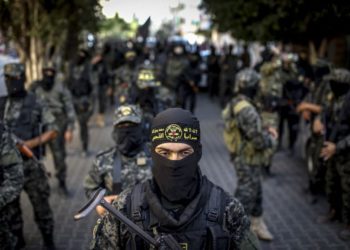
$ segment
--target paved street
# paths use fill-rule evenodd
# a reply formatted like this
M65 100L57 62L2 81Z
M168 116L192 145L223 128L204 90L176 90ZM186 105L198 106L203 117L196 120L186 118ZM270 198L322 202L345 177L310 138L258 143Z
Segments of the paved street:
M290 158L286 152L282 151L276 155L272 170L277 175L264 181L264 199L265 216L267 223L275 237L274 242L262 244L262 249L350 249L350 243L346 244L337 238L336 234L340 228L340 224L328 225L319 225L314 221L318 215L327 211L327 206L324 200L319 201L316 205L310 205L307 195L303 190L307 183L305 167L300 159ZM80 145L77 137L78 133L76 129L74 142L68 148L68 158L69 172L68 185L71 192L71 198L63 199L57 192L57 181L51 177L51 204L53 208L55 217L55 241L58 249L87 249L92 233L93 226L97 217L94 213L89 218L75 223L72 216L86 201L82 185L83 179L92 164L93 156L81 159L80 152ZM228 192L232 194L237 184L233 167L230 163L222 138L223 123L220 119L220 110L217 105L213 105L206 97L201 96L198 101L197 115L201 123L203 150L203 157L200 164L203 172L215 183L221 186ZM24 214L25 228L25 236L27 244L27 249L40 249L41 239L37 227L33 221L32 210L26 195L22 194L22 209ZM106 128L102 129L90 125L91 145L92 155L96 154L99 150L114 145L111 136L111 115ZM48 169L53 173L52 160L49 154L46 160Z

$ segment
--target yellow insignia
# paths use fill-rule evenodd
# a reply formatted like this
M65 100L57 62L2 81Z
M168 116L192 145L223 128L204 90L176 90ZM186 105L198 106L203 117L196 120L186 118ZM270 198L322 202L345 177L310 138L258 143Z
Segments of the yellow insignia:
M129 107L123 107L121 111L121 112L123 116L127 116L131 114L132 112L131 108Z
M165 130L165 135L166 139L170 140L171 141L176 141L182 138L183 133L182 129L179 125L175 124L172 124L168 126L167 127Z
M182 250L188 250L188 243L179 243L181 247Z

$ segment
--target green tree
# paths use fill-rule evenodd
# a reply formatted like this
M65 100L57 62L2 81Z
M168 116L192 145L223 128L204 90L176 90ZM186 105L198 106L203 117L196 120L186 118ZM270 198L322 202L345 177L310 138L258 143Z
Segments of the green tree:
M158 40L163 42L167 40L172 34L173 36L174 29L174 25L173 21L169 20L170 21L163 21L160 26L155 35Z
M122 18L120 18L117 12L116 14L113 18L109 18L105 19L101 22L101 27L99 33L102 39L103 38L109 38L114 37L112 38L126 39L131 37L129 36L135 35L135 29L133 28L131 23L129 23Z
M207 11L211 16L214 25L218 27L219 31L230 31L235 37L249 41L255 40L260 41L279 41L297 43L306 43L311 41L315 44L320 44L323 39L326 38L350 33L350 2L337 0L328 1L310 0L281 0L277 1L265 0L203 0L201 8Z
M60 54L64 60L67 60L73 55L79 45L79 38L82 31L88 31L95 32L98 28L98 22L101 16L101 9L98 0L72 0L68 1L62 0L0 0L0 29L6 38L13 41L18 52L21 60L26 66L26 74L28 84L41 77L41 68L50 58L54 54Z

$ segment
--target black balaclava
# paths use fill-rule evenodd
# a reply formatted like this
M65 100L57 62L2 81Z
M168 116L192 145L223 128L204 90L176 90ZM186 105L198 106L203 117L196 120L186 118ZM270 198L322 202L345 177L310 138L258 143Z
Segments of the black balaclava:
M335 97L335 98L339 98L340 96L344 95L349 91L350 87L349 83L345 83L336 81L330 80L329 85L330 83L330 87Z
M24 78L20 77L17 77L5 76L5 83L9 97L22 97L26 95L26 91L24 85Z
M186 203L192 199L196 193L199 183L198 163L201 157L202 149L200 141L200 128L199 121L189 111L178 108L170 108L160 113L153 119L151 136L152 148L152 154L153 166L152 170L154 179L163 197L172 202ZM195 152L181 160L170 160L162 156L155 152L155 148L159 145L164 143L185 143L193 147L194 151Z
M48 70L44 70L43 73L43 78L41 84L42 88L46 91L50 91L53 88L54 84L55 74L53 70L52 73L53 74L48 74Z
M116 126L113 131L112 135L118 149L122 154L128 157L132 157L139 153L143 146L143 139L142 128L140 124L131 124L131 125L124 127L118 127Z

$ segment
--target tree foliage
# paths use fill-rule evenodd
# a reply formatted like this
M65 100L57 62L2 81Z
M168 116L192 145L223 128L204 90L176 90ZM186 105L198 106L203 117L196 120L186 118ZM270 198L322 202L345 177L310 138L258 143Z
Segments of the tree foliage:
M319 41L325 37L329 37L338 35L349 34L350 30L350 2L338 0L325 1L315 0L281 0L277 1L265 0L203 0L201 7L210 14L214 25L218 27L219 31L230 31L235 37L250 41L254 40L265 41L275 40L292 42Z
M13 41L20 56L20 60L26 64L26 68L27 78L29 82L39 78L41 74L41 68L50 58L53 54L58 53L66 60L73 56L77 49L81 32L86 31L95 32L98 28L98 22L101 17L101 9L98 0L72 0L68 1L62 0L0 0L0 30L8 40Z
M109 18L105 19L101 22L100 34L102 38L112 37L115 38L125 39L132 38L135 36L137 29L138 25L138 21L135 19L130 22L130 23L124 20L123 18L119 17L118 13L116 13L116 14L113 18Z
M158 40L163 42L167 40L169 37L173 35L175 27L174 28L174 24L171 20L169 21L163 21L160 26L155 35Z

